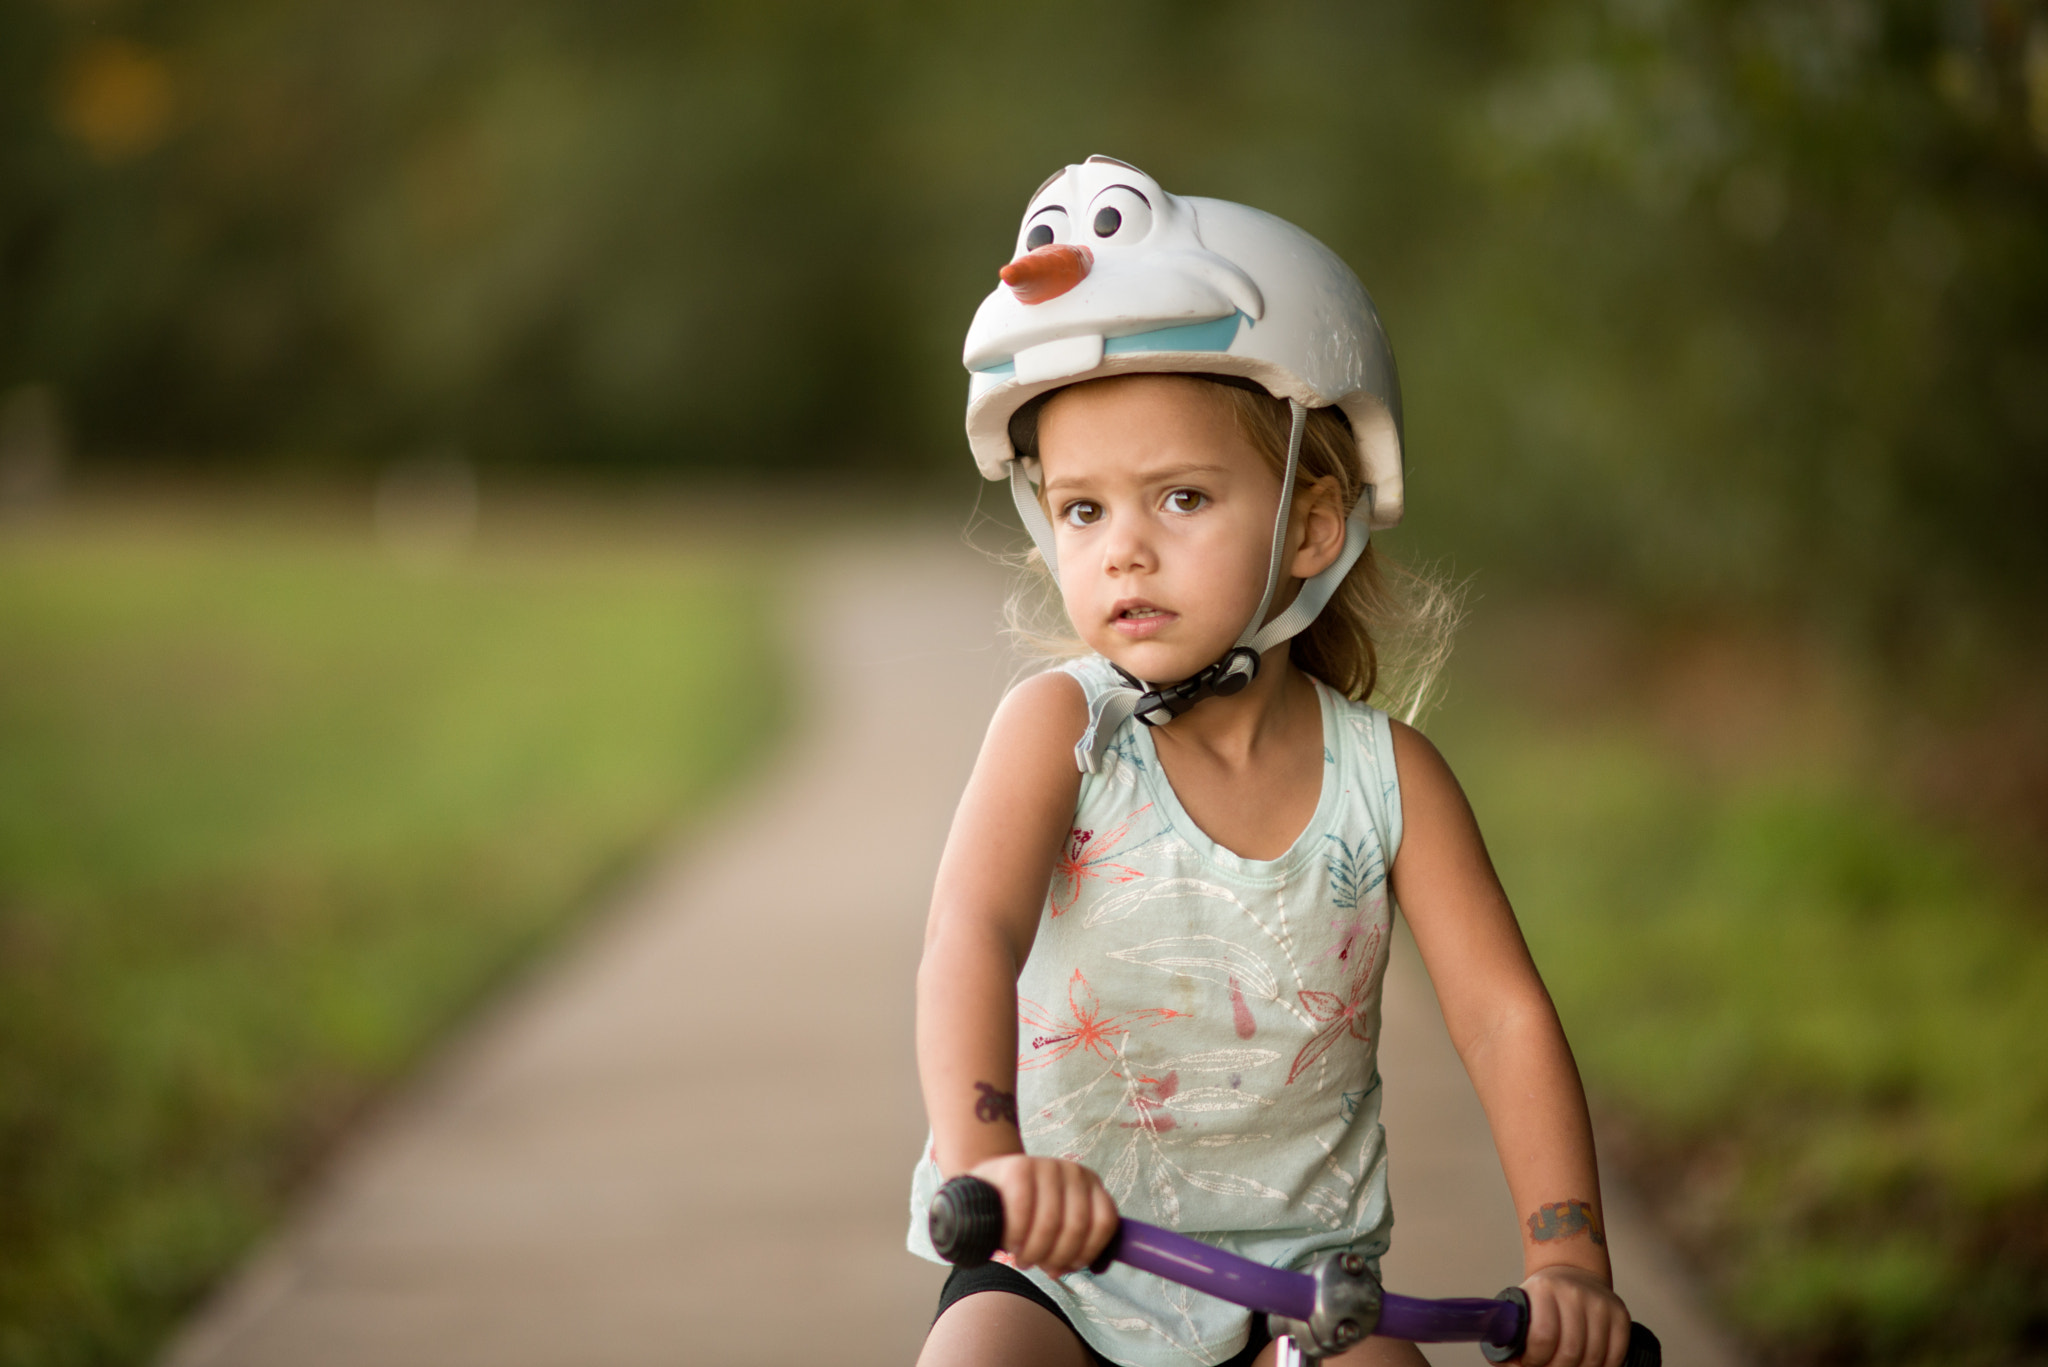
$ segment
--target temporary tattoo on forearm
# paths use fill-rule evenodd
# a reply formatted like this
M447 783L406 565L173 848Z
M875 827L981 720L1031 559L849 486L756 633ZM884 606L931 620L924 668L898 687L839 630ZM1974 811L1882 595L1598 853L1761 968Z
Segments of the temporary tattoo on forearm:
M1527 1220L1531 1238L1540 1243L1567 1241L1588 1232L1594 1244L1604 1246L1605 1240L1599 1217L1589 1203L1576 1200L1541 1205Z
M1015 1093L1002 1091L985 1082L977 1082L975 1086L980 1094L975 1107L975 1113L978 1119L986 1123L1009 1122L1012 1126L1019 1124Z

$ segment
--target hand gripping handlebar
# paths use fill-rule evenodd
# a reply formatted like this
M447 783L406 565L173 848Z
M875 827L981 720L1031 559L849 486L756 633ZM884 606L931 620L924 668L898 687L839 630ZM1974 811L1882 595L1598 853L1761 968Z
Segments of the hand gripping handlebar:
M1477 1342L1490 1362L1507 1362L1521 1356L1528 1327L1528 1300L1520 1288L1509 1288L1493 1299L1420 1299L1383 1292L1364 1257L1342 1252L1324 1256L1309 1274L1259 1264L1173 1231L1125 1219L1090 1270L1099 1272L1115 1261L1267 1315L1275 1336L1290 1335L1316 1356L1335 1356L1374 1334L1418 1342ZM935 1249L950 1262L965 1264L984 1262L1000 1247L1004 1221L1000 1194L991 1184L969 1175L947 1181L932 1201L928 1225ZM1649 1328L1633 1323L1624 1367L1661 1367L1661 1346Z

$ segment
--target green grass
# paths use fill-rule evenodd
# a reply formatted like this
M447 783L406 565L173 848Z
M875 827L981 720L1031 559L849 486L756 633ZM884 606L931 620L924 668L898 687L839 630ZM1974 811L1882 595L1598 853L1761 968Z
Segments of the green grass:
M1769 1359L1798 1362L1978 1363L2040 1360L2048 1309L2048 924L2020 882L1899 799L1879 754L1704 765L1680 752L1641 710L1618 704L1559 716L1519 698L1481 671L1434 731L1467 785L1595 1097L1654 1204L1694 1251L1729 1314Z
M606 546L569 537L493 543L441 568L396 562L369 542L292 518L98 515L0 537L0 1364L10 1367L142 1362L182 1310L274 1219L283 1195L349 1118L485 991L588 905L605 883L730 781L773 731L779 691L762 626L762 567L719 545L695 555L669 549L646 529Z

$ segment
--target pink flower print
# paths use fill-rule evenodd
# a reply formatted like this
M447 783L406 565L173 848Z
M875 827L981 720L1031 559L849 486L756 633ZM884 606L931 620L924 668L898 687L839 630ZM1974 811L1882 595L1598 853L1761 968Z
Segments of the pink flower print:
M1290 1084L1347 1034L1361 1041L1368 1040L1366 1001L1378 955L1382 928L1374 926L1356 959L1356 968L1347 999L1330 992L1308 989L1301 990L1297 994L1303 1009L1322 1026L1302 1047L1293 1063L1287 1080Z
M1337 937L1335 944L1325 949L1315 962L1320 963L1334 959L1341 962L1347 962L1352 958L1352 953L1369 928L1367 917L1365 912L1355 912L1348 922L1332 920L1330 924Z
M1251 1039L1256 1032L1256 1021L1244 996L1237 976L1231 974L1228 978L1229 999L1232 1005L1234 1030L1240 1039Z
M1177 1128L1177 1121L1167 1108L1178 1091L1177 1071L1169 1072L1164 1079L1139 1078L1140 1085L1131 1095L1130 1099L1138 1114L1137 1121L1122 1122L1122 1128L1147 1130L1155 1134L1163 1133Z
M1143 878L1143 871L1109 861L1116 846L1129 835L1132 822L1151 807L1148 803L1099 836L1092 830L1072 829L1066 848L1054 865L1050 894L1053 916L1058 917L1074 905L1086 881L1100 879L1116 885Z
M1023 1037L1018 1066L1023 1071L1047 1066L1077 1050L1086 1049L1112 1065L1119 1063L1117 1044L1135 1028L1153 1026L1185 1014L1166 1008L1146 1008L1104 1016L1098 998L1083 973L1077 968L1070 979L1067 1020L1055 1020L1041 1005L1020 998L1019 1016Z

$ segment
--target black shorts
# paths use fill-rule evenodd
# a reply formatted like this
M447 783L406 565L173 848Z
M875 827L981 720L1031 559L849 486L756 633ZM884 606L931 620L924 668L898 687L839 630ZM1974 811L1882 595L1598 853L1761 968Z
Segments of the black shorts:
M984 1292L1002 1292L1022 1297L1044 1308L1073 1331L1072 1323L1053 1299L1022 1273L1007 1265L992 1261L972 1266L955 1266L944 1285L939 1299L937 1315L943 1315L952 1305L968 1296ZM1257 1355L1271 1340L1262 1315L1253 1314L1246 1346L1218 1367L1250 1367ZM1082 1338L1082 1345L1098 1367L1119 1367L1115 1363L1098 1352Z

